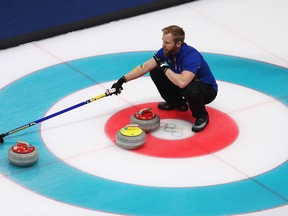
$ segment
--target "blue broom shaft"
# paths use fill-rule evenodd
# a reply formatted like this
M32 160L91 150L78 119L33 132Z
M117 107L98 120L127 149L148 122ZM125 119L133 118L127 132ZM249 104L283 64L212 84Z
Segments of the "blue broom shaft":
M12 130L7 132L3 134L1 134L1 137L5 137L5 136L13 134L19 131L23 130L27 128L35 125L49 119L67 112L82 106L97 100L99 99L107 96L107 93L104 93L98 96L85 101L77 104L73 106L67 108L52 114L45 117L41 118L37 120L24 125Z

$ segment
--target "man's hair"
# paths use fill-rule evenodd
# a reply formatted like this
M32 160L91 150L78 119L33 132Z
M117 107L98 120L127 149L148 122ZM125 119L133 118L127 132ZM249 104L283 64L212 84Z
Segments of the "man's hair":
M185 38L185 34L184 30L180 27L176 25L171 25L162 29L163 34L167 34L171 33L173 37L175 43L177 43L179 41L182 43L184 43Z

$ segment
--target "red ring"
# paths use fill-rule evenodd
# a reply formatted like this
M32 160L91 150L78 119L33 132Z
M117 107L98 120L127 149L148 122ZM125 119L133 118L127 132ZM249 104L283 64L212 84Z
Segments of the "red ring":
M238 135L238 127L234 120L226 114L215 109L208 107L206 108L209 113L209 123L204 131L197 133L190 137L184 139L174 140L166 140L155 137L148 133L146 135L146 143L140 149L130 150L142 154L156 157L173 158L182 158L193 157L211 154L225 148L234 142ZM195 121L190 111L184 112L180 112L175 110L171 111L162 111L157 108L157 102L152 103L142 104L124 109L109 118L105 126L105 131L108 137L116 144L116 132L125 125L129 124L130 116L144 107L151 107L154 112L159 115L160 119L178 119L191 122L191 128L194 121Z

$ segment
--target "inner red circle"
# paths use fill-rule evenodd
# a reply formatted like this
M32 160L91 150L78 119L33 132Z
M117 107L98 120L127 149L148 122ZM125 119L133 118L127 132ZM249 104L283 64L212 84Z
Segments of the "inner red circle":
M148 131L146 135L146 142L140 149L130 150L141 154L157 157L170 158L180 158L193 157L211 154L225 148L234 142L238 135L238 127L234 120L226 114L218 110L208 107L207 108L210 120L205 130L185 139L173 140L160 139L151 135ZM180 112L176 110L170 111L162 111L157 108L158 102L141 104L124 109L109 118L105 126L105 131L108 137L116 144L116 132L128 124L130 124L130 116L144 108L152 108L152 111L159 115L160 121L164 119L178 119L190 122L192 128L192 124L195 120L190 111Z

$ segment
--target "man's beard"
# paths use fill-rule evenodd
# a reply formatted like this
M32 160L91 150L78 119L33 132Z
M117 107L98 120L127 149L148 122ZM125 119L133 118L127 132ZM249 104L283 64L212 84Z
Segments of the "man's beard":
M172 49L168 50L165 50L164 48L164 56L167 57L173 54L177 54L175 53L179 50L178 49L175 45Z

